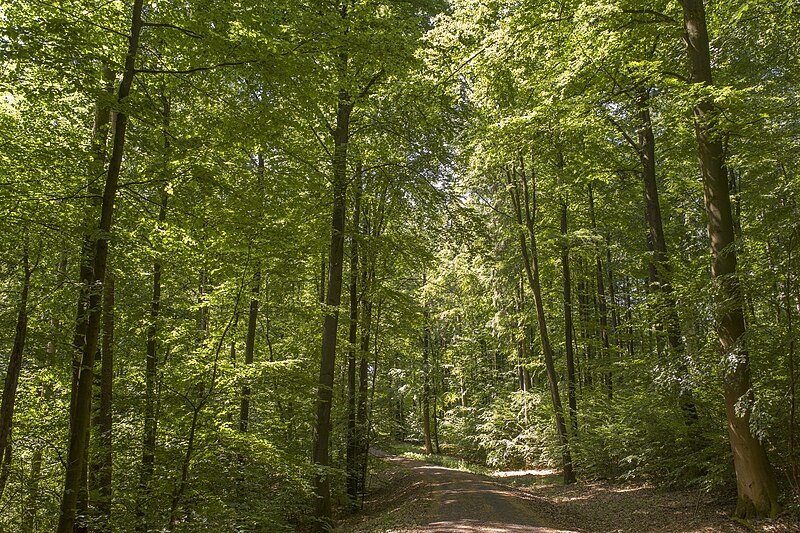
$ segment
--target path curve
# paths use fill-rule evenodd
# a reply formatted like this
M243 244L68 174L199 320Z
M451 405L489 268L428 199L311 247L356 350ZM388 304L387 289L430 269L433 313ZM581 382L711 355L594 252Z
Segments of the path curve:
M382 460L408 468L414 477L419 479L429 492L429 505L424 515L416 517L417 525L412 529L394 530L409 533L425 532L446 533L479 532L494 533L506 532L513 533L525 532L536 533L570 533L578 531L573 529L559 529L551 526L552 518L545 508L549 503L523 492L497 483L484 476L431 464L399 456L384 455Z

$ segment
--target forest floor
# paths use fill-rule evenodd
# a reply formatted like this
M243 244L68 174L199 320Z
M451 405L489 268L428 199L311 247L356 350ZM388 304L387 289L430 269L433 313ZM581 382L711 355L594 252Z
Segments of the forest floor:
M544 533L569 532L625 533L766 532L800 532L800 520L786 513L775 520L746 523L729 518L734 504L729 495L723 498L695 491L668 491L645 485L623 485L604 482L588 482L564 486L555 471L505 472L487 476L431 464L401 456L381 454L381 459L361 512L342 521L336 531L340 533L373 532L401 533L520 532Z

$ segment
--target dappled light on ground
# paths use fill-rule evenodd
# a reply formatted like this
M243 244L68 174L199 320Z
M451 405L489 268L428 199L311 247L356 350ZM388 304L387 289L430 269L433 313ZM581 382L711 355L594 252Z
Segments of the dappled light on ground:
M554 469L536 469L532 470L525 470L503 471L496 471L491 474L492 477L503 478L515 478L532 476L535 477L539 477L558 476L559 472Z
M578 532L605 533L745 533L749 531L784 533L800 531L799 525L786 521L764 522L747 527L729 517L733 503L728 495L710 496L697 491L664 491L648 485L619 485L597 482L563 485L556 470L509 471L485 476L397 456L383 456L384 466L377 473L377 485L366 501L365 512L349 519L338 529L341 533L372 532L416 533L505 532L555 533Z

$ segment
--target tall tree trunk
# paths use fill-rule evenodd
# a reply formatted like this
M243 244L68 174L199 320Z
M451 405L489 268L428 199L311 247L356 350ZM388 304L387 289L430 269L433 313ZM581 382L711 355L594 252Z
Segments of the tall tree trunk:
M103 298L103 327L102 358L100 376L100 393L98 426L99 432L99 463L97 483L98 497L97 509L98 519L97 532L102 533L111 532L113 463L112 434L113 363L114 349L115 308L114 289L114 276L109 274L106 279Z
M794 232L789 238L786 262L788 266L785 276L785 295L786 319L787 336L789 340L787 363L789 376L789 404L788 453L791 478L796 488L800 482L797 461L795 456L796 448L796 384L795 353L795 343L793 329L793 315L794 311L792 303L793 277L791 265L794 242Z
M368 380L369 376L368 365L372 318L373 302L370 295L365 294L362 303L362 316L361 323L362 327L359 364L359 380L356 419L356 434L357 464L359 476L358 481L358 495L362 502L365 494L366 466L368 455L368 447L369 439L367 418L368 410ZM365 293L371 291L374 278L374 271L372 267L364 270L364 276L362 276L362 286ZM365 255L364 263L368 263Z
M90 163L86 189L88 199L84 213L84 230L80 261L79 294L77 308L76 328L73 343L74 348L72 361L73 367L70 413L71 423L75 412L75 401L77 397L78 381L88 325L90 291L93 269L97 219L102 209L102 191L99 184L107 163L107 152L108 138L111 122L111 109L108 103L113 95L115 76L105 60L100 68L105 91L109 101L98 100L95 105L91 147L92 158ZM88 474L89 448L87 444L79 484L79 491L76 507L78 522L74 529L76 533L82 533L88 531L89 505ZM87 443L89 442L89 429L87 425Z
M594 349L594 334L593 336L594 325L592 324L589 297L589 290L587 282L586 267L582 260L578 257L577 266L578 275L577 284L578 307L582 338L584 348L585 362L583 373L582 383L587 387L592 387L593 383Z
M247 366L252 365L254 358L256 328L259 310L259 295L261 287L261 273L258 266L253 278L252 294L249 307L246 343L245 344L245 357L244 364ZM246 380L242 387L242 395L240 407L239 426L239 430L243 432L247 432L249 428L249 423L250 399L251 391L249 383L249 378Z
M645 211L648 228L648 248L652 255L649 265L649 273L651 289L659 293L662 299L657 309L657 329L665 332L672 355L675 359L679 373L688 379L689 371L684 359L685 355L685 348L683 344L676 300L671 283L672 275L663 227L656 173L655 152L655 142L650 111L650 89L640 84L637 88L639 115L639 140L645 202ZM681 384L680 397L681 407L685 414L686 422L690 425L697 420L697 412L691 390L688 384Z
M430 394L429 373L430 323L430 315L428 305L426 300L423 308L422 363L423 382L422 407L422 423L426 454L433 455L433 447L431 437L430 412L429 398ZM423 274L423 291L426 283L425 274Z
M558 380L555 369L554 356L549 339L541 291L538 257L535 228L536 204L535 181L533 187L533 191L529 190L528 178L523 168L519 179L515 168L507 173L512 201L519 226L527 231L530 247L530 251L524 235L520 230L519 237L520 247L530 288L534 298L540 337L556 422L556 427L562 451L562 463L564 482L569 484L575 482L568 436L558 386Z
M94 414L91 431L95 444L92 450L89 468L89 493L95 495L94 500L90 501L92 518L96 531L103 533L110 531L111 527L112 435L112 415L111 406L113 390L114 296L114 277L110 271L106 276L102 305L102 343L100 353L100 372L95 376L96 394L92 407ZM89 529L87 523L83 528Z
M0 458L2 458L2 465L0 469L0 497L4 491L8 479L11 456L11 438L15 401L21 371L28 324L28 303L31 273L27 243L23 245L22 259L23 281L19 297L17 319L15 330L14 342L7 367L2 398L0 406Z
M153 265L152 294L146 340L145 393L142 456L138 499L136 509L138 531L144 531L148 528L146 515L150 497L150 486L154 471L157 427L156 406L157 359L159 327L161 311L162 263L157 250ZM169 164L170 142L168 132L171 111L168 98L162 93L162 126L164 130L164 167L163 172L164 184L161 188L157 224L157 228L162 229L166 219L168 202L167 184L169 179Z
M712 262L711 273L719 291L716 304L718 320L717 328L723 359L724 382L723 386L730 443L734 458L738 493L736 515L741 517L754 516L775 516L779 510L777 484L764 447L753 434L749 425L754 395L752 385L748 351L744 342L745 327L742 290L737 277L734 230L725 157L720 136L716 129L715 111L711 97L703 96L694 105L695 129L700 167L702 175ZM685 33L684 38L687 47L691 82L705 87L713 85L708 37L703 0L679 0L683 9Z
M598 303L598 308L600 332L602 345L605 370L603 374L603 380L606 386L607 396L609 400L613 400L613 373L611 369L612 358L611 354L609 336L607 302L605 292L605 281L601 256L598 252L596 259L596 276ZM593 188L590 182L588 186L589 200L589 209L592 229L596 231L596 222L594 204Z
M360 222L361 200L361 183L356 183L354 198L354 208L350 247L350 313L347 379L347 409L348 415L346 463L347 473L347 493L350 500L351 509L355 510L358 497L358 482L359 476L357 456L358 452L356 421L356 356L358 337L358 324L359 302L358 291L359 263L358 259L359 249L358 245ZM361 177L360 164L357 172L357 180Z
M320 369L317 395L316 416L312 460L322 471L314 478L315 514L318 519L315 529L321 531L330 525L332 514L332 505L330 493L330 477L327 471L329 464L330 415L334 377L337 333L342 286L346 196L347 182L347 153L348 149L350 117L353 107L353 102L346 89L341 89L338 95L336 126L332 133L334 141L333 168L333 192L332 215L327 291L325 300ZM348 60L346 54L340 54L341 67L346 70Z
M578 427L577 416L576 383L574 356L571 284L569 254L568 231L568 208L566 199L564 199L561 206L561 218L562 254L561 258L563 278L563 300L565 335L565 342L568 388L568 398L570 418L573 433L577 432Z
M112 225L114 206L124 149L127 114L119 110L115 119L113 147L106 176L100 218L94 240L92 273L89 293L88 318L86 328L84 348L76 386L73 394L69 449L67 455L66 472L57 533L71 533L75 524L77 499L80 488L81 475L84 470L88 427L91 414L91 402L94 360L97 349L101 315L101 289L104 283L108 249L108 241ZM134 0L125 70L118 91L118 102L122 104L129 94L135 71L135 60L138 50L143 0Z

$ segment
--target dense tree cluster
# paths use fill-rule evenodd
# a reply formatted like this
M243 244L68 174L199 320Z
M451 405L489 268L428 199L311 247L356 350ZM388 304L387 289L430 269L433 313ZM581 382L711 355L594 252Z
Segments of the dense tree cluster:
M771 516L800 491L797 412L800 212L799 4L795 1L609 0L240 1L173 0L17 0L0 3L0 350L5 378L0 415L0 531L258 531L325 530L335 515L356 510L367 486L369 445L396 440L419 442L430 455L444 450L495 467L550 464L562 468L565 482L600 477L738 489L737 516Z

